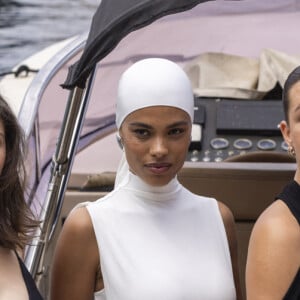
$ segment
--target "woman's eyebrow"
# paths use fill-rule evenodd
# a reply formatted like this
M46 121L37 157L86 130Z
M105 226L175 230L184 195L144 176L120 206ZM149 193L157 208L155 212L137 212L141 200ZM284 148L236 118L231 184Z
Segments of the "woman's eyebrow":
M189 125L189 122L184 120L185 121L179 121L171 124L167 126L167 128L171 128L181 126L185 126Z
M128 124L130 125L128 126L137 127L141 127L145 128L150 129L153 127L145 123L139 122L133 122Z
M154 127L150 125L142 122L132 122L128 124L130 125L128 126L136 127L140 127L148 129L150 129ZM185 121L181 121L175 122L171 124L167 125L167 128L172 128L180 126L186 126L190 123L189 122L184 120Z

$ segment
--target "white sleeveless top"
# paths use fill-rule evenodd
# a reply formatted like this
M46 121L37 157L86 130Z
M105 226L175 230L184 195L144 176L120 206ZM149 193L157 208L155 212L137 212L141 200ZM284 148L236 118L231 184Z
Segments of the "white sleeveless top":
M191 193L180 184L177 179L173 179L168 185L161 187L153 187L148 185L136 176L130 173L124 184L103 198L87 204L87 209L91 217L97 240L105 289L94 293L94 300L232 300L236 298L230 255L224 225L215 199L202 197Z

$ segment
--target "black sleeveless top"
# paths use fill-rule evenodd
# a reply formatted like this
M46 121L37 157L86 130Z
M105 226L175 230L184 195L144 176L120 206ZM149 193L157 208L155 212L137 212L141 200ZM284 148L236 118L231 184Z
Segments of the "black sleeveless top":
M291 181L291 182L287 184L283 190L276 198L276 199L280 199L287 205L291 212L297 220L300 226L300 185L295 181ZM300 271L299 269L296 275L283 300L295 300L300 299Z
M17 253L16 253L19 263L24 281L28 292L29 298L29 300L43 300L43 298L38 290L34 281L30 273L26 267L22 260L18 255Z

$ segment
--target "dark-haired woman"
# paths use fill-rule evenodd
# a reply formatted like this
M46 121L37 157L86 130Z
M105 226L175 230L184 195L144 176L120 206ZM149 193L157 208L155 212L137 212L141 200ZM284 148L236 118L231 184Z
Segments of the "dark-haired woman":
M246 278L247 300L283 300L300 299L300 219L300 67L297 67L288 77L285 83L283 93L283 103L285 115L285 121L280 122L280 129L285 140L288 145L290 154L296 157L297 167L293 180L287 184L281 193L276 197L276 201L269 206L260 216L255 225L250 239L246 272Z
M42 298L36 286L34 281L23 262L20 256L25 246L30 242L31 234L38 225L25 201L24 192L25 171L24 164L24 139L22 130L14 114L5 100L0 95L0 300L6 300L10 299L17 300L41 300Z

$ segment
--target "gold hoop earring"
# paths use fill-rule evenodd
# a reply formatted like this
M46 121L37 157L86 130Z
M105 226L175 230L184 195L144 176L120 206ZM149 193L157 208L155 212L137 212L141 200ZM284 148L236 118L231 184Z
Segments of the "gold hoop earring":
M288 148L288 152L291 156L295 157L296 155L296 154L295 150L293 146L289 145Z

